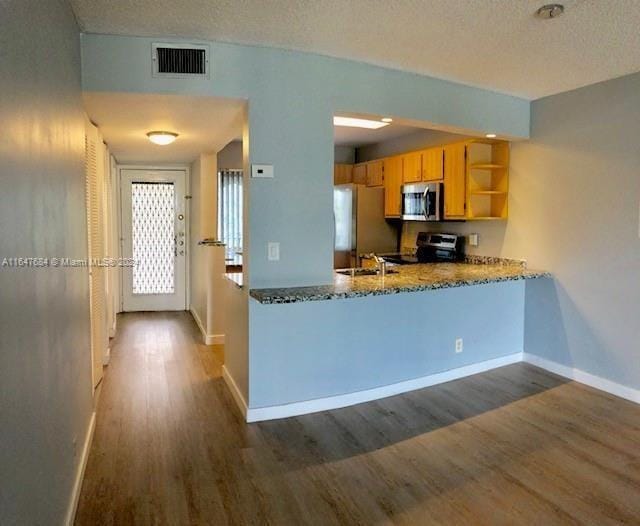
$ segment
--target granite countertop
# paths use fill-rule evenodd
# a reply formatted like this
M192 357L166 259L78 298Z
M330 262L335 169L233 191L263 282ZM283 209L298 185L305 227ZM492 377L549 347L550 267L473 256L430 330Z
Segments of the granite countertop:
M548 272L527 269L523 263L495 258L486 258L482 261L474 258L466 262L454 263L430 263L387 267L399 271L382 278L376 275L352 277L334 273L334 284L317 286L279 288L251 289L249 294L259 302L265 304L276 304L349 298L423 291L427 290L467 286L488 283L550 277Z

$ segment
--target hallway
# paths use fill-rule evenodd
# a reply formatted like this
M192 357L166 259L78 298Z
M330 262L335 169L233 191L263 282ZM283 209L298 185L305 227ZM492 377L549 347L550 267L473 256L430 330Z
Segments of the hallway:
M497 524L510 522L548 524L634 522L640 511L640 411L637 405L565 380L524 363L395 397L330 412L249 425L245 424L221 377L223 348L202 345L199 331L188 312L167 313L128 313L119 316L119 329L104 378L97 413L97 423L76 518L76 525L111 524L281 524Z

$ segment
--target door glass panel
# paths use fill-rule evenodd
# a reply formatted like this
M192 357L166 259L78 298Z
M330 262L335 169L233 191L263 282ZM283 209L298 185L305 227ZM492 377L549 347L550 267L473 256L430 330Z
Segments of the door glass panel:
M174 183L133 183L132 185L132 240L133 258L135 262L133 269L133 294L174 294L174 266L175 234L174 230L175 196Z

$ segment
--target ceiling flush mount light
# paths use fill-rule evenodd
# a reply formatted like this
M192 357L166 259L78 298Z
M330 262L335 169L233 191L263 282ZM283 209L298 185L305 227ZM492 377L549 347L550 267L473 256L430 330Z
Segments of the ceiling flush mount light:
M379 129L390 124L388 122L384 122L373 120L346 117L334 116L333 121L334 126L355 127L359 128L374 129Z
M487 138L495 138L498 136L494 133L489 133L484 136Z
M537 10L536 14L539 18L544 19L550 19L555 18L561 15L564 11L564 5L555 3L551 4L544 5Z
M393 122L393 119L389 117L385 117L380 120L385 123L389 123Z
M165 131L151 131L146 134L149 140L154 143L158 145L166 145L170 144L174 142L178 136L178 134L173 132Z

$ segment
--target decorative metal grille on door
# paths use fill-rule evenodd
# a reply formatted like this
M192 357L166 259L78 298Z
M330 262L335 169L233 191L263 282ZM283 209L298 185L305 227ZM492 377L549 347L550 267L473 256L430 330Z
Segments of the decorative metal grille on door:
M174 226L175 204L175 191L173 183L132 183L132 240L133 258L135 262L133 269L133 294L174 294L174 275L175 235Z

